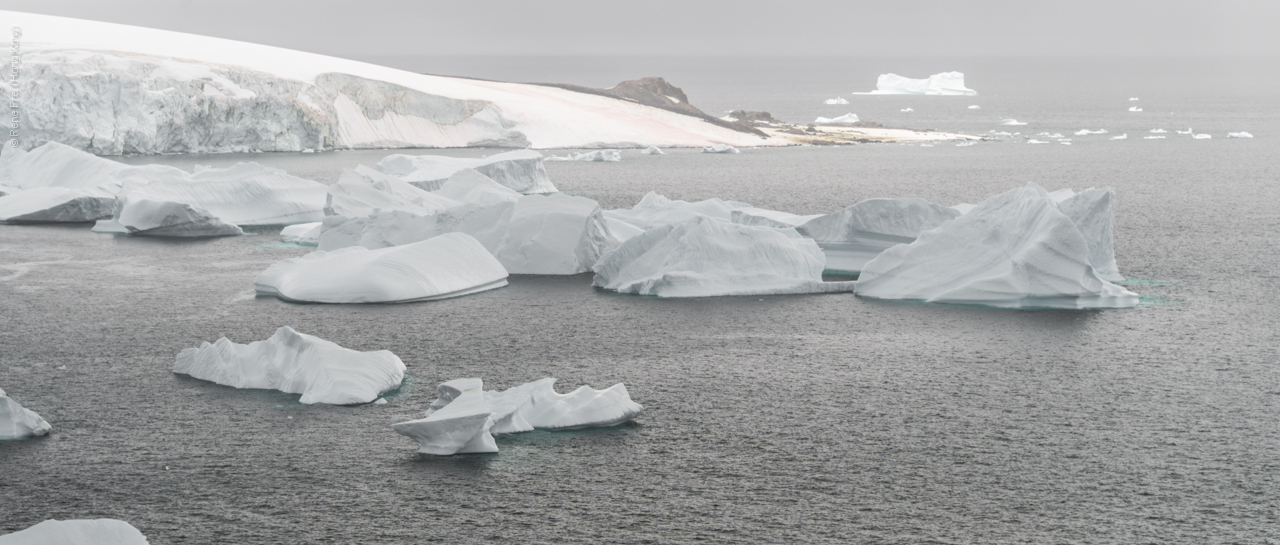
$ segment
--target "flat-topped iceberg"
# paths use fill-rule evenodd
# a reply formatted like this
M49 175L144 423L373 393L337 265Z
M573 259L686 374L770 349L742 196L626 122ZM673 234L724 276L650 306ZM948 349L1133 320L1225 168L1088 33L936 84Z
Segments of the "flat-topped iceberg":
M272 265L255 279L255 289L259 294L275 296L287 301L327 303L380 303L426 301L460 296L506 286L507 271L474 237L461 233L448 233L424 241L374 250L353 246L329 252L319 250L302 257L283 260Z
M133 213L129 209L145 201L182 203L206 211L222 222L239 226L284 225L321 221L326 199L326 185L290 175L283 170L250 162L237 164L227 168L197 168L193 174L167 175L148 182L126 183L119 193L119 211L116 220L126 227L131 226L121 218L137 218L153 225L164 221L140 212Z
M961 215L960 211L918 198L878 198L863 201L836 212L812 219L797 227L798 232L816 241L826 257L826 269L834 271L859 272L865 263L892 246L913 241L924 231L933 229Z
M738 154L741 152L736 147L724 144L716 144L709 147L703 147L701 151L703 153L732 154Z
M856 284L858 295L871 298L919 300L930 302L976 304L1012 308L1128 308L1137 305L1139 296L1102 278L1090 262L1091 247L1070 216L1062 212L1048 192L1031 182L1025 186L987 199L968 213L933 230L923 232L915 242L892 247L866 263ZM1086 199L1094 203L1104 201L1095 194Z
M1242 132L1232 132L1228 133L1227 137L1232 138L1249 139L1254 138L1252 134L1248 132L1240 131Z
M814 122L815 125L838 124L854 124L859 122L859 119L857 115L852 113L848 113L834 118L821 117L817 117Z
M0 440L16 439L46 435L51 431L51 426L41 417L36 413L23 407L16 401L6 395L4 390L0 389Z
M360 164L354 169L344 169L336 183L328 186L324 211L326 215L360 216L369 214L376 210L402 210L420 214L426 214L460 205L459 201L427 191L396 178Z
M459 171L468 168L473 169L502 185L523 194L534 194L551 193L557 191L547 176L541 153L530 150L516 150L482 158L462 158L432 155L415 155L395 154L387 156L376 165L378 170L429 191L439 189L447 179Z
M556 193L549 196L529 195L522 197L515 205L507 225L506 235L494 254L509 273L565 275L588 272L603 254L617 246L618 242L612 235L597 202L590 199Z
M23 530L13 533L0 536L0 545L148 545L148 541L142 533L127 522L113 519L96 519L60 520L50 519Z
M923 79L913 79L891 74L882 74L877 78L877 90L855 94L874 95L965 95L970 96L977 95L976 91L965 87L963 73L954 71L935 74Z
M406 367L396 355L386 350L361 352L345 348L326 340L298 332L287 326L282 326L268 340L237 344L224 337L213 343L204 342L199 348L185 348L176 357L174 372L223 385L244 389L270 389L301 395L300 403L346 405L372 402L382 394L400 386Z
M837 97L833 99L828 99L824 101L824 104L831 105L848 105L849 101L841 97Z
M823 282L821 275L825 265L825 258L815 241L800 236L794 229L773 229L734 224L698 215L685 222L652 228L624 242L595 265L594 286L618 292L665 297L691 297L735 295L785 294L852 291L852 282Z
M106 189L98 188L39 187L16 192L0 198L0 223L72 223L93 221L111 217L116 207L116 196Z
M476 378L464 378L442 383L437 390L438 398L430 407L423 419L393 424L395 431L419 441L419 452L438 455L499 452L493 435L526 432L536 429L561 430L617 426L643 413L643 407L631 400L625 386L620 383L601 391L583 385L569 394L560 394L554 391L555 378L546 378L501 391L483 391L483 380Z

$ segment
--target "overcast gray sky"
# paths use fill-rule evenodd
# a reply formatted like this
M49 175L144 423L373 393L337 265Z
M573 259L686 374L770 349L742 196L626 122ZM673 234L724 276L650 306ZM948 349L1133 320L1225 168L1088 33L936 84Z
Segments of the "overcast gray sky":
M432 1L354 0L343 2L244 0L0 0L0 8L137 25L235 39L351 58L397 55L825 55L837 56L1280 56L1280 0L1004 0L748 1L646 0L629 2L496 0L446 2Z

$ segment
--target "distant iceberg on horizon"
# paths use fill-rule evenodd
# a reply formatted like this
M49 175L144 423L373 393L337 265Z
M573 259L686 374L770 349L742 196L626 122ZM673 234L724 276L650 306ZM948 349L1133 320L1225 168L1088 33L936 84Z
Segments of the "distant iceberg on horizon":
M866 95L916 95L939 96L977 96L977 91L965 87L963 73L954 71L935 74L923 79L911 79L891 73L887 74L882 74L878 77L876 90L868 92L858 92L853 94Z

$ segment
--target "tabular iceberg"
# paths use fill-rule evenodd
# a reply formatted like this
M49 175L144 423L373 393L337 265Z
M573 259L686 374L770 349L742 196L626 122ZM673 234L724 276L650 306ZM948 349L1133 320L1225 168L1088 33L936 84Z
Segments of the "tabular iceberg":
M344 169L337 182L328 187L324 211L325 215L363 216L379 209L386 211L402 210L420 214L427 214L459 205L461 202L427 191L396 178L360 164L354 169Z
M109 519L55 520L50 519L18 532L0 536L0 545L148 545L148 541L142 533L130 524L121 520Z
M302 257L283 260L272 265L255 279L255 288L259 294L276 296L286 301L329 303L381 303L423 301L455 297L506 286L507 271L474 237L461 233L450 233L416 243L373 250L355 246L329 252L319 250Z
M737 154L741 152L735 147L724 144L716 144L709 147L703 147L701 151L703 153L734 154Z
M640 152L645 155L661 155L665 154L661 149L656 146L652 146L652 145Z
M204 210L223 222L240 226L285 225L318 221L322 219L326 198L326 185L293 176L282 170L251 162L237 164L227 168L197 168L194 174L168 175L146 182L126 183L119 193L119 212L116 219L127 217L145 218L145 214L130 215L129 209L142 201L183 203ZM146 218L149 223L161 223L154 218Z
M1228 133L1227 138L1233 138L1250 139L1254 137L1250 132L1232 132Z
M815 240L826 256L826 268L833 271L858 272L870 260L892 246L913 241L924 231L933 229L961 215L960 211L918 198L877 198L863 201L839 211L813 219L797 227L798 232Z
M835 124L854 124L859 122L859 119L857 115L852 113L848 113L834 118L818 117L815 119L814 124L818 125Z
M990 198L963 216L921 235L915 242L890 248L866 264L856 285L858 295L871 298L921 300L931 302L977 304L1013 308L1119 308L1136 306L1138 295L1101 278L1090 262L1090 245L1070 217L1062 212L1047 192L1032 182L1025 186Z
M616 426L634 418L643 412L643 407L631 400L625 386L620 383L602 391L583 386L566 395L554 392L555 378L547 378L501 391L483 391L483 381L477 377L451 380L438 386L438 398L430 407L423 419L393 424L393 430L419 441L419 452L440 455L499 452L492 434L507 434L531 431L535 429L562 430Z
M281 232L281 237L284 242L292 242L297 244L314 246L318 245L322 230L322 222L313 222L309 223L297 224L285 227Z
M617 246L618 241L612 236L597 202L583 197L570 196L557 193L549 196L529 195L522 197L516 204L510 216L505 237L494 253L498 260L511 274L545 274L564 275L588 272L603 254Z
M1095 134L1106 134L1108 131L1105 129L1100 129L1095 131L1091 131L1087 129L1082 129L1074 133L1074 135L1079 136L1083 136Z
M977 92L964 86L964 73L954 71L935 74L923 79L913 79L891 74L881 74L877 80L877 89L873 91L854 94L875 95L960 95L975 96Z
M300 401L304 404L320 403L338 405L370 403L383 393L400 387L406 367L398 357L389 351L358 352L317 337L300 333L287 326L282 326L268 340L239 345L224 337L211 344L205 341L199 348L184 349L176 357L174 372L236 388L271 389L302 395Z
M0 440L15 439L46 435L51 431L51 426L41 417L36 413L23 407L14 400L7 396L4 391L0 388Z
M618 292L665 297L691 297L735 295L784 294L852 291L852 282L822 282L821 276L826 260L815 241L800 236L794 229L772 229L733 224L698 215L683 223L655 227L626 241L596 264L593 285Z
M39 187L17 192L11 195L0 197L0 223L68 223L93 221L111 217L116 207L116 196L109 191L99 188L84 189L60 187Z
M394 154L386 157L377 164L378 171L392 175L428 191L439 189L449 177L461 170L471 168L504 186L523 194L550 193L557 191L547 176L541 153L530 150L517 150L498 154L485 158L463 158L429 155L414 155Z

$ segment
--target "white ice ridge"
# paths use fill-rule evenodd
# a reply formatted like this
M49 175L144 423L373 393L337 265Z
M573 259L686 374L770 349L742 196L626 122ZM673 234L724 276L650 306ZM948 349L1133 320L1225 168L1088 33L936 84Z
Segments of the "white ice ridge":
M593 285L616 292L665 297L688 297L808 293L852 291L852 282L823 282L821 274L825 266L825 258L815 241L800 236L794 229L773 229L728 223L704 216L696 216L682 223L666 225L650 229L625 241L617 249L601 258L594 268Z
M1228 133L1228 138L1235 138L1250 139L1254 137L1250 132L1232 132Z
M35 412L24 408L14 400L7 396L4 391L0 388L0 440L16 439L46 435L51 430L51 426Z
M1034 183L1029 184L988 199L963 216L921 235L915 242L890 248L866 264L856 285L859 296L886 299L902 299L934 302L975 304L1013 308L1115 308L1136 306L1139 296L1102 278L1090 261L1094 249L1085 236L1101 236L1087 225L1083 230L1054 202L1055 198ZM1090 221L1103 221L1105 215L1098 203L1110 204L1109 197L1099 198L1096 192L1079 203Z
M1001 120L1001 125L1008 126L1021 126L1028 124L1024 122L1020 122L1015 119L1010 118Z
M736 147L724 144L717 144L707 147L703 147L701 151L703 153L735 154L741 153Z
M550 193L557 191L546 174L542 153L530 150L517 150L482 158L462 158L433 155L415 155L395 154L387 156L377 164L377 170L429 191L437 190L446 180L459 171L469 168L477 171L500 184L523 194Z
M185 348L176 357L174 372L223 385L244 389L270 389L301 395L300 403L346 405L372 402L382 394L400 386L406 367L396 355L386 350L360 352L342 347L330 341L298 332L287 326L282 326L268 340L237 344L224 337L211 344L205 341L199 348Z
M621 151L612 149L604 149L569 155L563 157L553 156L546 157L544 161L570 161L593 162L614 162L621 161Z
M22 74L17 91L23 100L17 121L23 129L23 146L54 140L99 154L288 151L359 148L433 148L475 146L554 148L589 148L604 142L643 142L665 146L697 147L719 142L735 145L786 145L786 139L761 137L708 123L699 118L619 99L553 87L426 75L349 60L243 42L94 21L2 11L0 27L23 29Z
M781 228L796 228L812 220L822 217L822 214L808 215L798 215L779 211L750 207L742 207L730 210L730 218L733 223L758 227Z
M474 237L461 233L449 233L420 242L374 250L353 246L330 252L319 250L302 257L283 260L272 265L255 279L255 288L259 294L276 296L286 301L328 303L386 303L434 300L460 296L506 286L507 271Z
M148 541L142 533L127 522L113 519L100 519L60 520L50 519L12 534L0 535L0 545L148 545Z
M849 101L841 97L837 97L833 99L828 99L824 101L824 104L831 105L848 105Z
M977 95L976 91L964 87L964 73L954 71L935 74L923 79L913 79L891 74L882 74L878 77L876 90L857 94L872 95Z
M501 391L483 391L483 381L477 377L451 380L438 386L438 398L430 407L423 419L393 424L393 430L419 441L419 452L438 455L499 452L493 435L525 432L536 429L551 430L568 430L619 425L640 415L644 408L631 400L625 386L620 383L601 391L583 385L569 394L558 394L554 389L555 378L547 378Z
M860 271L865 263L892 246L913 241L924 231L933 229L961 215L960 211L918 198L878 198L863 201L839 211L815 218L797 227L799 233L816 241L826 257L826 270L853 272Z
M834 118L818 117L815 119L814 124L818 125L833 124L854 124L859 122L859 119L857 115L852 113L848 113Z
M549 196L527 195L516 202L508 223L505 237L494 253L498 260L509 273L516 274L567 275L588 272L601 256L618 245L618 240L612 235L597 202L583 197L570 196L557 193Z
M282 229L281 234L282 241L287 242L292 242L297 244L315 246L319 244L322 228L322 222L313 222L288 226Z
M661 149L656 146L652 145L640 152L645 155L663 155L665 154Z

